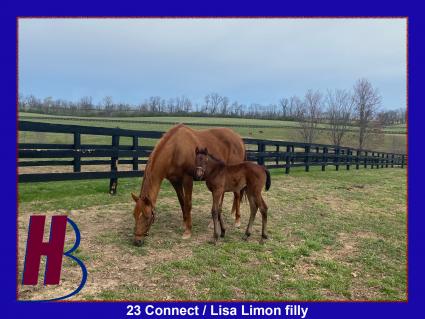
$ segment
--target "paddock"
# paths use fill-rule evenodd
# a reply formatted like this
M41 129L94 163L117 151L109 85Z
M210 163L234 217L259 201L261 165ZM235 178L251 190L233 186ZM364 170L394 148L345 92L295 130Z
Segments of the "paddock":
M247 202L241 205L241 228L234 228L230 214L232 196L226 194L223 209L223 216L228 227L227 235L216 247L208 243L212 232L207 226L210 220L211 196L202 182L195 182L193 197L193 237L188 240L181 239L182 221L178 200L170 184L163 181L157 204L157 218L143 247L133 247L132 240L134 221L132 214L133 204L129 193L140 189L141 178L120 178L119 190L115 196L108 195L104 180L63 181L19 184L18 239L18 273L22 275L29 216L35 214L66 214L77 224L81 232L81 244L76 254L85 264L88 270L88 279L85 287L72 300L332 300L406 300L406 218L406 168L334 170L321 171L320 167L311 167L309 173L301 167L291 169L291 174L285 175L283 169L272 169L272 187L264 196L269 206L269 241L260 246L261 218L257 215L250 239L246 242L241 239L249 216ZM46 298L68 294L78 285L81 275L79 266L64 258L61 285L44 287L41 283L34 287L19 285L19 300ZM70 228L66 246L70 247L74 240Z

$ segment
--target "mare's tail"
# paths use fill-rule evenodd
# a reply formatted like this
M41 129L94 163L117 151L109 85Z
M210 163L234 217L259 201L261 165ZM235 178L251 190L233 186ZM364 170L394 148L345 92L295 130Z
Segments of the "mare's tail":
M270 188L271 184L271 178L269 170L268 171L265 167L266 179L265 189L267 192Z

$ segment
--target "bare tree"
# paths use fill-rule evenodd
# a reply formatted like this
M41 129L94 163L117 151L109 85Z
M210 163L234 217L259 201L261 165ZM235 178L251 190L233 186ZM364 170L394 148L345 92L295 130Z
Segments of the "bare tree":
M158 96L151 96L148 102L149 111L153 113L162 111L161 110L161 98Z
M207 113L208 112L211 114L216 114L220 112L223 113L223 112L227 112L227 108L229 104L229 101L227 97L220 96L218 93L213 92L205 96L205 104L203 108L203 112Z
M289 101L287 98L283 98L279 100L279 105L282 111L282 115L285 119L286 118L288 114L287 115L288 111Z
M407 112L406 108L400 108L397 110L398 122L398 123L403 124L407 123L406 122Z
M25 111L26 109L26 105L27 105L24 97L23 94L19 93L18 98L18 107L19 111Z
M182 96L180 100L181 108L183 111L183 112L187 113L191 112L192 108L192 103L190 99L185 96Z
M318 125L320 122L322 114L322 94L318 91L315 92L310 89L306 94L302 103L297 103L296 108L296 117L299 122L300 127L299 131L303 139L307 143L312 143L316 139L318 132Z
M93 110L94 106L93 105L93 100L91 96L85 96L81 98L79 102L80 109L84 111L88 111Z
M287 111L288 118L289 117L294 118L296 117L296 113L302 103L301 99L297 96L293 95L295 96L291 96L289 103L289 107Z
M111 96L107 96L103 98L102 105L104 109L106 112L110 112L114 110L115 106L113 100Z
M363 78L358 80L355 84L353 90L353 99L354 107L359 126L359 136L358 143L359 149L363 149L372 130L371 124L375 115L379 108L381 103L381 97L377 89L373 88L372 84L368 80Z
M221 110L220 111L221 115L226 115L228 112L229 103L229 99L226 97L222 97L220 105Z
M344 137L348 131L349 126L351 119L353 108L353 100L351 94L345 90L336 90L332 91L328 90L325 101L327 117L329 121L330 130L329 134L331 141L334 145L340 146L342 142Z

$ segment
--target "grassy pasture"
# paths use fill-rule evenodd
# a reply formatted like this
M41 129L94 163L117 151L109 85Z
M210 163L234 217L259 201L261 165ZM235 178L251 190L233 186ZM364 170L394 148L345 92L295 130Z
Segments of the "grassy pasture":
M210 219L210 194L203 183L195 183L193 198L193 237L182 241L182 220L177 198L168 182L163 182L157 205L158 215L145 246L139 249L131 244L133 225L131 191L138 192L141 179L120 179L116 197L107 194L108 180L99 180L19 184L18 240L19 274L22 270L29 216L33 214L66 214L76 222L83 238L77 254L88 268L88 283L74 299L83 300L166 300L170 299L319 300L406 300L406 170L398 168L379 169L341 170L337 172L330 168L325 173L314 167L309 174L294 168L289 175L284 175L282 170L272 170L272 188L263 195L269 206L269 241L264 245L259 245L261 218L257 216L251 238L246 242L241 240L248 218L248 204L242 204L242 228L234 228L230 214L231 196L226 194L223 214L229 231L216 247L209 243L212 232L207 226ZM65 258L61 285L53 287L39 285L35 287L19 287L21 300L62 295L73 290L80 280L81 274L78 266ZM69 233L66 245L70 247L73 243L73 235Z
M98 119L109 119L126 121L127 120L147 121L156 122L173 122L178 123L182 122L187 123L216 124L233 125L231 124L244 125L252 125L261 126L261 125L278 127L287 126L297 127L298 123L294 121L277 120L257 119L234 118L212 117L191 117L175 116L171 117L167 116L147 117L139 117L135 116L129 117L83 117L73 116L70 118L77 118L85 119L89 118ZM406 131L406 124L396 124L384 127L384 131L392 132L395 131ZM20 112L20 116L43 117L59 118L67 116L61 116L32 113ZM321 123L319 127L328 129L329 125L325 123ZM355 129L356 127L352 125L351 129Z
M248 137L263 139L272 139L292 141L302 141L301 136L297 128L297 123L289 121L260 120L252 119L218 118L180 117L135 117L129 119L134 120L156 121L156 124L148 123L127 123L123 122L115 123L114 122L90 121L76 119L68 120L55 119L53 115L49 120L41 119L36 121L51 123L109 127L118 127L126 129L156 131L166 131L173 125L160 123L167 122L177 123L182 122L189 123L202 123L206 126L193 126L195 129L208 128L208 124L247 125L251 124L260 125L270 125L275 127L254 128L244 127L233 127L233 129L243 137ZM399 127L389 127L384 130L384 134L376 134L372 135L366 147L372 150L392 152L405 152L406 146L406 135L390 133L396 131L396 132L406 130ZM19 141L29 143L33 142L50 143L72 143L73 140L71 135L63 134L39 133L29 132L20 132ZM93 143L102 144L111 142L109 137L82 135L82 143ZM357 147L357 140L355 132L349 132L343 144L344 146ZM329 131L319 131L316 143L330 144ZM144 139L139 141L139 145L155 145L156 140ZM130 139L126 140L124 139L119 143L126 144L130 144ZM121 119L125 120L125 118L116 118ZM322 126L327 127L323 123Z

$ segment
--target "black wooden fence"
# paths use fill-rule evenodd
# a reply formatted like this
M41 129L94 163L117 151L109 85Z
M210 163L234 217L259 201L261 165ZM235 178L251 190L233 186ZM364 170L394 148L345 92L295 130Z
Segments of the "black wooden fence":
M143 176L143 170L139 170L139 164L145 164L153 146L142 146L143 139L159 139L164 132L150 131L140 131L115 128L93 127L74 125L68 125L19 121L19 131L72 134L73 138L73 144L43 143L19 143L19 167L40 166L73 166L73 172L48 173L33 173L19 174L19 182L35 182L92 179L105 178L110 179L110 193L115 194L119 177L130 177ZM325 171L327 166L333 166L337 170L344 166L347 170L351 167L357 169L361 167L380 168L398 166L402 168L406 165L406 155L365 150L359 150L351 148L320 144L311 144L272 140L252 139L245 138L248 160L257 162L269 168L284 168L287 175L292 167L304 167L307 172L311 166L321 166L322 171ZM81 144L81 135L110 136L111 144ZM110 171L82 172L80 167L87 165L110 165ZM131 164L132 170L127 171L118 171L118 164ZM132 144L120 144L120 138L130 138Z

